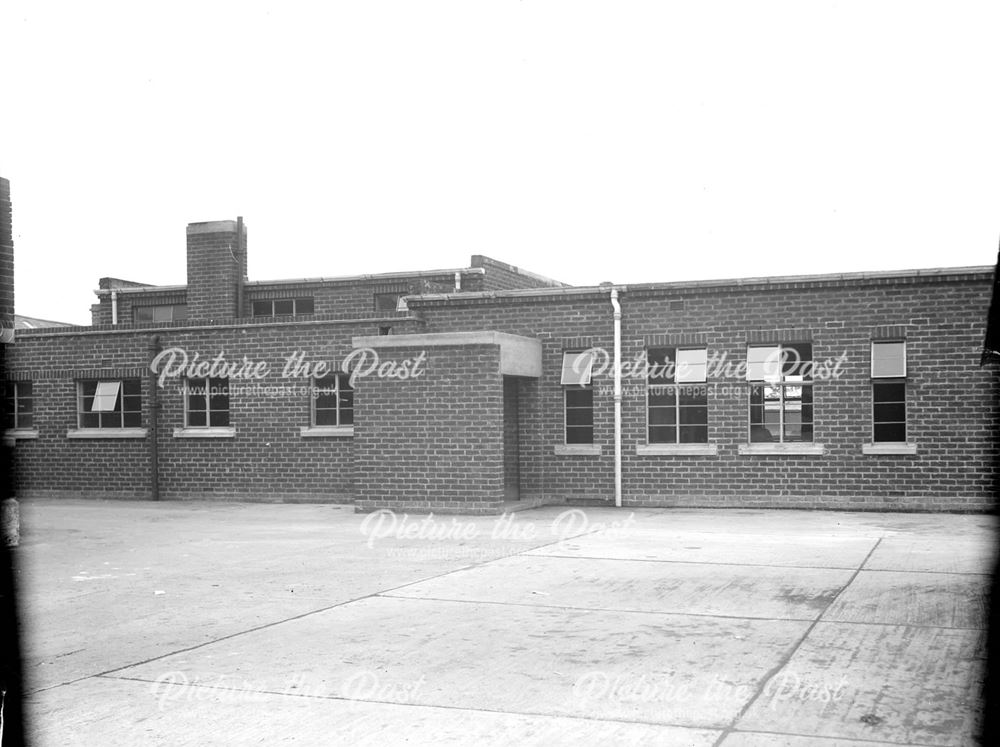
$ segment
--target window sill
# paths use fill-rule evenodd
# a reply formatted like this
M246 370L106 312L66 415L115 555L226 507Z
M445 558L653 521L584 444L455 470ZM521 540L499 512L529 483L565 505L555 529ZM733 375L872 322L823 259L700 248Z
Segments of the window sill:
M822 444L812 443L753 443L749 444L740 444L738 448L738 454L743 455L771 456L792 455L818 456L825 454L825 448Z
M31 440L36 439L40 436L38 430L34 428L16 428L4 431L3 438L10 441L23 440Z
M572 455L581 456L599 456L603 453L601 445L583 444L561 444L554 447L554 454L560 456L568 456Z
M646 455L655 456L661 455L666 456L714 456L718 454L718 444L704 443L681 443L679 444L641 444L636 446L636 454L642 456Z
M862 453L866 455L913 455L917 454L917 444L908 442L878 442L876 443L867 443L862 445Z
M80 429L72 429L67 431L66 437L70 439L141 439L147 437L148 429L144 428L82 428Z
M350 426L322 426L300 427L300 437L326 437L349 438L354 436L354 428L351 424Z
M173 438L231 438L235 437L235 427L230 426L228 427L195 427L175 428L173 432Z

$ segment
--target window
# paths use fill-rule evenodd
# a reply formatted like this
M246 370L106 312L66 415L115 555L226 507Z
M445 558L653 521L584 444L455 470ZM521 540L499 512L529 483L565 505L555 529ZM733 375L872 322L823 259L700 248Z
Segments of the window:
M786 443L809 442L813 439L812 345L808 343L748 346L747 378L750 383L749 419L751 443L766 442Z
M28 429L33 428L33 394L31 381L14 381L5 383L5 393L4 429Z
M565 352L563 358L561 382L564 387L564 431L566 444L593 444L593 388L591 382L593 362L593 352Z
M142 426L142 412L141 383L140 379L124 379L122 380L90 380L78 382L77 410L78 416L78 429L110 429L137 428Z
M707 370L707 350L703 348L695 349L653 348L647 351L647 435L649 444L708 443Z
M138 306L133 308L133 318L135 323L146 323L180 321L187 319L187 306L184 304L165 304L161 305Z
M225 427L230 425L229 396L228 380L224 378L185 379L185 427L191 428L210 427Z
M309 297L252 301L252 317L273 317L310 315L314 313L314 299Z
M349 374L341 373L314 379L311 413L311 426L346 426L353 425L353 390L349 382L350 378Z
M905 342L899 341L873 342L871 352L871 368L873 403L873 442L905 443L907 439L906 428L906 398L905 394L906 360Z
M405 310L405 304L402 299L406 292L391 292L387 293L374 293L374 311L378 313L390 313L399 310Z

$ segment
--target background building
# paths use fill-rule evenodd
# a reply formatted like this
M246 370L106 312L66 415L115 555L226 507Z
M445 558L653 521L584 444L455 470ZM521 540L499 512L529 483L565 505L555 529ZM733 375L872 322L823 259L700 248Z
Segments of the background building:
M637 506L734 506L925 510L990 510L996 466L996 377L978 367L994 270L989 267L573 288L486 257L474 256L467 267L340 278L249 281L245 228L241 220L190 224L187 230L188 284L158 287L109 277L100 279L92 326L18 330L6 392L12 411L5 433L16 445L18 495L354 502L361 511L382 508L490 513L548 502ZM615 305L620 309L620 438L615 429Z

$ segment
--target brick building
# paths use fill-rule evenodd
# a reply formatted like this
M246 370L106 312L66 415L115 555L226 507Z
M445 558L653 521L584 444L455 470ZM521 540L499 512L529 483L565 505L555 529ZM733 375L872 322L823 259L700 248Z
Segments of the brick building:
M186 286L152 286L109 277L100 279L91 327L18 330L6 394L12 408L5 433L16 445L16 489L21 498L34 496L354 502L358 509L490 513L542 503L974 511L990 509L996 471L997 379L979 364L994 269L987 267L573 288L479 255L459 269L264 282L247 280L246 229L240 220L188 225Z

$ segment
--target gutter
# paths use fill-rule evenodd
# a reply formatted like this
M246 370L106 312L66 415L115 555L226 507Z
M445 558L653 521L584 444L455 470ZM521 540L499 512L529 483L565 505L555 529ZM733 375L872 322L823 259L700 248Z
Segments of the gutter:
M618 508L622 507L622 387L621 347L621 326L622 314L618 290L613 287L610 291L610 300L613 310L613 350L614 382L613 386L614 404L614 484L615 504Z

